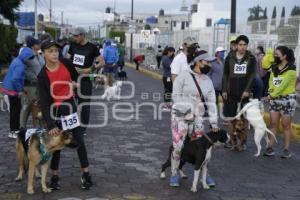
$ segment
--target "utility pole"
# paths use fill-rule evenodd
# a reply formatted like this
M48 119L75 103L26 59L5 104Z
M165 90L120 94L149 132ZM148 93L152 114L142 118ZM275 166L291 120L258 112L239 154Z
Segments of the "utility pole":
M130 40L130 60L132 63L133 59L133 33L131 33ZM134 4L134 0L131 0L131 23L133 23L133 14Z
M64 13L62 10L61 15L61 24L63 27L64 24L63 12Z
M38 22L37 7L37 0L34 1L35 16L35 32L34 36L37 40L38 36Z
M49 8L50 13L49 18L50 16L50 24L51 26L52 18L52 0L50 0L50 10Z
M236 32L236 0L231 0L231 34L237 33Z

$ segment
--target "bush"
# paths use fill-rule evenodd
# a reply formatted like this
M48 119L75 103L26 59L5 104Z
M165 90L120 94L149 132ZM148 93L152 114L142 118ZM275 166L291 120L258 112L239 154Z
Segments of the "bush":
M3 63L9 63L10 61L10 52L15 48L16 44L16 40L18 32L17 28L15 28L15 27L2 24L0 24L0 35L1 33L0 42L0 59L2 62Z

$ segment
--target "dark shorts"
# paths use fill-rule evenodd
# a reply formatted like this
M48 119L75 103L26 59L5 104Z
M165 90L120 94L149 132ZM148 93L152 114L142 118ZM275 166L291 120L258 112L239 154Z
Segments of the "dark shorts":
M117 71L117 66L107 65L105 66L104 67L103 74L110 74L108 73L112 74L115 74Z

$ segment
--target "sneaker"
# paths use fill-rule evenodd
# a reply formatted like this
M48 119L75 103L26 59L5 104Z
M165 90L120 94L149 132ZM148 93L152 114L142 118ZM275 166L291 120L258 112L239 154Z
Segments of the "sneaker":
M208 174L206 179L207 185L209 185L210 187L214 187L216 184L213 178L209 175Z
M178 175L174 175L176 176L171 176L170 181L170 186L173 187L179 187L180 186L179 182L180 180L180 176Z
M274 156L275 154L274 150L272 150L274 149L270 147L268 148L267 148L263 155L266 156Z
M284 149L280 157L283 158L285 158L286 159L291 157L291 152L289 150L285 149Z
M16 139L18 136L18 131L10 131L8 135L9 138Z
M84 172L86 173L83 173L81 180L82 185L81 188L85 190L89 190L90 188L93 184L91 178L91 177L88 172Z
M60 190L61 189L59 181L59 179L58 175L54 175L51 177L51 181L49 187L51 190Z

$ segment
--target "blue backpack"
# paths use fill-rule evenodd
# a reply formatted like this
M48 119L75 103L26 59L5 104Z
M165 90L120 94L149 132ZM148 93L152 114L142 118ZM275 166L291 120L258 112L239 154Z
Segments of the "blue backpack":
M108 64L113 64L118 62L119 57L118 53L117 48L116 48L112 46L109 46L105 48L103 54L104 59L107 65Z

